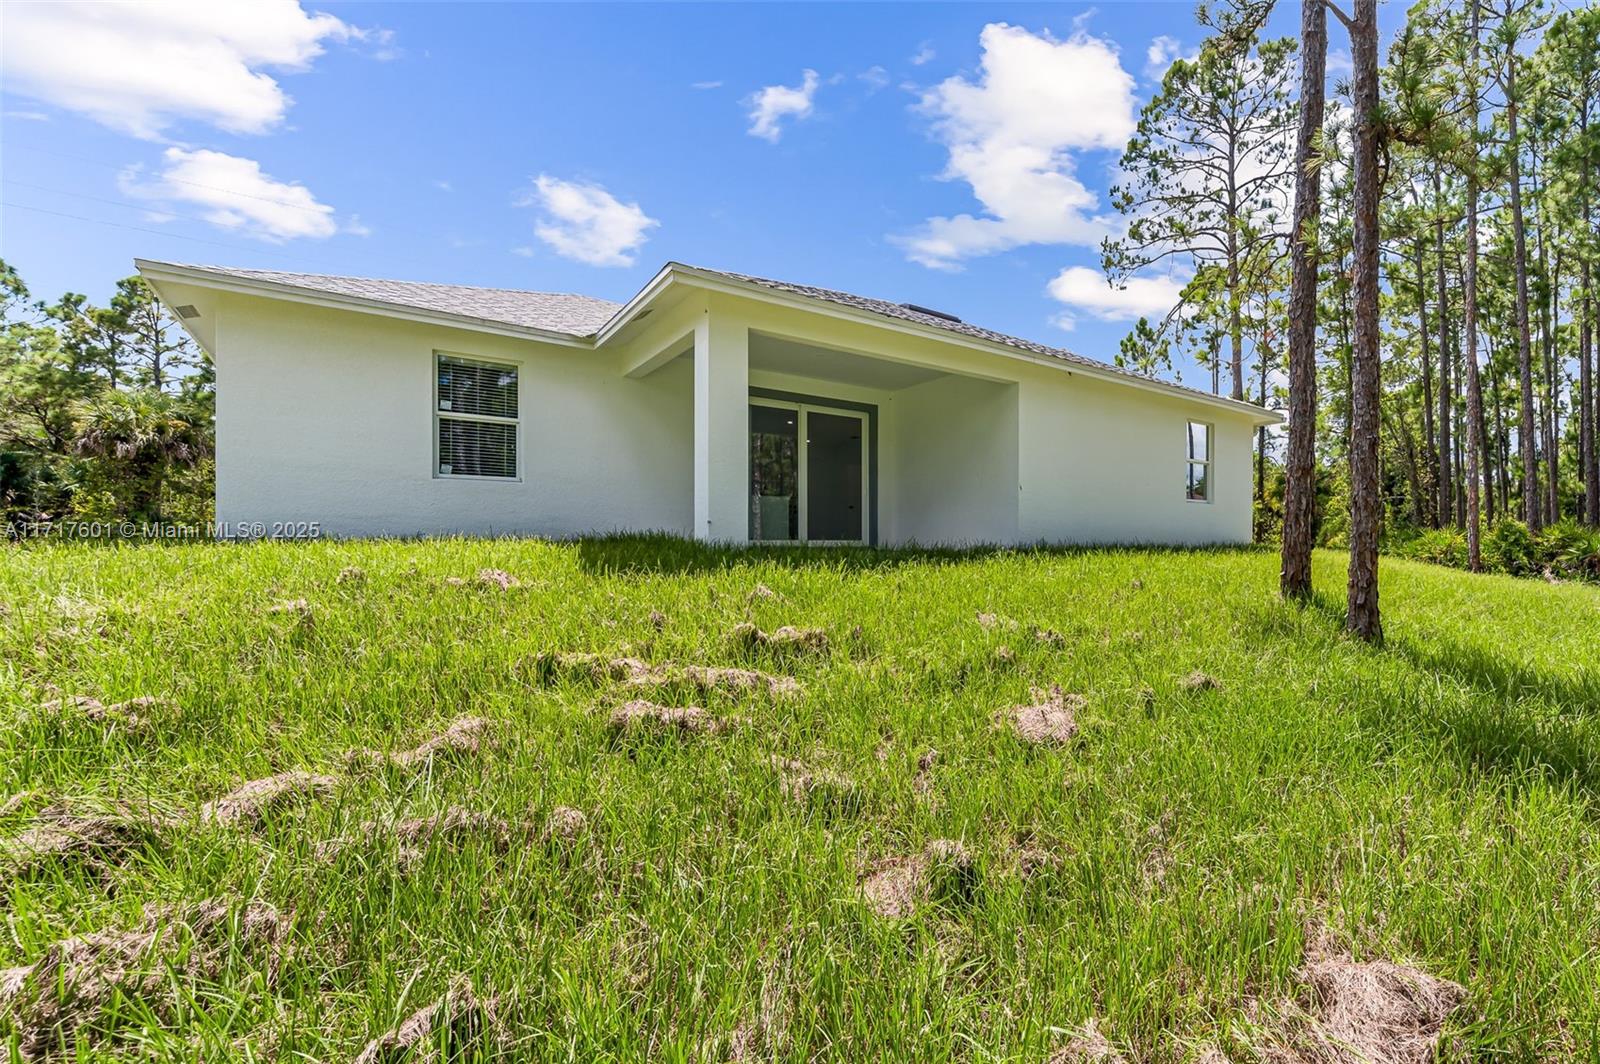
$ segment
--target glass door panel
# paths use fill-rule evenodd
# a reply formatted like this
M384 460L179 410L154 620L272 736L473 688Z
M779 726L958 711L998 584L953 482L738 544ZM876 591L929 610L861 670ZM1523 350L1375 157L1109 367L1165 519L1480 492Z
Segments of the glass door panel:
M752 404L749 409L750 437L751 503L749 537L753 541L793 541L799 539L800 465L799 429L800 411L796 408Z
M811 541L858 542L864 540L864 416L857 414L845 414L803 409L805 432L804 482L806 539Z

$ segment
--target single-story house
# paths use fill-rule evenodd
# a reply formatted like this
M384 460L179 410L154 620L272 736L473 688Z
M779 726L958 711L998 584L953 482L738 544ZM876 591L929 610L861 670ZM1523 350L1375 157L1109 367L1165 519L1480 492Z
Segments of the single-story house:
M231 527L279 530L310 522L331 535L520 534L561 537L620 530L669 531L710 541L893 544L1226 543L1250 540L1252 434L1280 417L1259 407L1141 376L1071 352L983 329L935 309L669 262L626 304L575 295L138 261L138 270L215 361L217 521Z

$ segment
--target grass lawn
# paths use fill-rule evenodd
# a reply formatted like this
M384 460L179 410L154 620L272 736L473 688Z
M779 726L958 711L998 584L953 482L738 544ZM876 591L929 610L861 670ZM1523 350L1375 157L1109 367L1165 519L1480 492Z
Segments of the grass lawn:
M1318 607L1277 603L1275 553L1118 551L937 556L843 551L725 554L649 539L565 544L477 541L26 548L0 559L0 861L0 968L45 962L0 1010L0 1041L17 1057L43 1015L78 1028L77 1059L345 1059L419 1009L435 1033L528 1060L1046 1060L1090 1021L1132 1060L1256 1059L1287 1043L1311 948L1403 963L1466 988L1442 1046L1452 1058L1600 1059L1600 591L1385 560L1381 577L1387 645L1373 650L1339 634L1343 558L1317 555ZM799 694L701 692L680 672L649 688L575 664L537 666L541 650L756 669L798 680ZM1058 746L1025 742L1003 713L1056 683L1078 731ZM611 712L637 697L703 708L722 728L636 726L615 733ZM822 627L830 643L822 653L743 646L728 635L739 623ZM141 970L78 986L51 978L90 946ZM207 806L246 782L296 769L287 794ZM163 701L119 709L41 704L75 696ZM412 758L352 753L410 750L466 717L481 717ZM61 854L16 844L69 827ZM426 1011L455 986L454 1017ZM512 575L516 587L478 579L486 567Z

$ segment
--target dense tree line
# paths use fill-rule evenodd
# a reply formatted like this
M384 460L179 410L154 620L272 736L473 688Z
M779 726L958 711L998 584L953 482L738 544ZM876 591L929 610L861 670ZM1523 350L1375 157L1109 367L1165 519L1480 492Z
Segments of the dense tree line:
M170 317L141 277L120 280L107 307L94 306L82 295L68 293L53 303L35 298L15 269L0 261L0 514L11 534L62 521L204 524L212 515L213 377L209 361Z
M1347 620L1353 632L1378 639L1376 557L1379 545L1482 569L1484 536L1496 535L1494 557L1566 558L1578 572L1600 572L1600 374L1596 373L1600 256L1600 6L1550 12L1540 0L1420 0L1381 57L1375 3L1303 0L1299 38L1260 39L1270 2L1241 1L1222 11L1200 9L1209 35L1195 57L1174 63L1126 149L1115 204L1130 216L1125 235L1105 243L1105 265L1112 284L1156 262L1177 260L1189 278L1180 304L1163 322L1140 321L1123 345L1122 362L1151 373L1170 367L1174 345L1186 348L1235 397L1288 408L1287 444L1261 436L1256 471L1257 538L1283 537L1285 595L1309 595L1309 549L1314 542L1350 548ZM1353 69L1326 99L1330 16L1347 34Z

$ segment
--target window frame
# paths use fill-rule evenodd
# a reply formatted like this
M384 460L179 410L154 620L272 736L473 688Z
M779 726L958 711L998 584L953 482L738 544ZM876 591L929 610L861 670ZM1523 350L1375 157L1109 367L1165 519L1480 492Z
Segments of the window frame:
M1215 425L1211 423L1189 418L1185 421L1184 440L1184 488L1185 502L1193 504L1211 504L1215 501L1214 458L1214 441ZM1196 499L1190 495L1189 482L1190 469L1195 465L1201 465L1204 469L1205 496ZM1205 457L1201 459L1190 457L1193 429L1197 425L1205 430Z
M523 395L521 375L522 365L520 361L490 359L453 351L433 350L432 355L432 479L502 483L519 483L522 479L523 459L521 407ZM514 431L513 438L515 473L511 476L496 476L483 474L447 473L441 471L441 423L445 420L511 425ZM517 383L517 415L512 417L440 410L440 367L446 360L514 371Z

